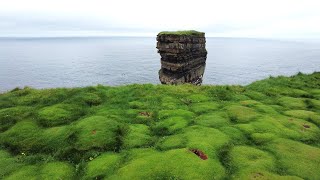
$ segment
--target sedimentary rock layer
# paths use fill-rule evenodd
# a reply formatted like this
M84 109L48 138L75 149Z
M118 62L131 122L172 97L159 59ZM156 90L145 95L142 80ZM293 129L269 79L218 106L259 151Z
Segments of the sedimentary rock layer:
M169 33L159 33L157 37L157 45L158 53L160 53L161 59L161 70L159 71L159 75L160 81L164 84L188 83L198 82L200 81L195 80L201 78L201 83L207 55L207 52L205 46L206 41L204 33L197 32L193 34L183 33L182 35L175 32ZM198 69L203 66L203 71Z
M204 43L206 42L205 37L205 33L199 33L196 35L186 35L168 34L163 34L159 33L157 37L157 41L160 42L170 43L174 42L187 43Z
M178 73L172 73L172 72L162 68L162 69L159 70L159 78L161 83L164 84L169 84L174 85L178 84L189 83L197 85L201 85L205 68L205 64L204 64L184 72Z
M182 72L187 71L196 67L197 66L202 65L200 64L205 64L206 60L206 58L202 57L198 57L200 58L190 59L188 61L176 63L176 62L165 61L161 61L161 68L166 69L170 71L177 72Z

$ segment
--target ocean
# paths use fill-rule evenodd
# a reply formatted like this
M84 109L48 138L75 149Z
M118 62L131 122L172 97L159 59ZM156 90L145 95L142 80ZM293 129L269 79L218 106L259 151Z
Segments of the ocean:
M0 38L0 92L4 92L14 88L28 86L36 88L75 87L87 86L100 84L113 86L137 83L145 83L160 84L158 72L160 68L160 56L157 52L156 45L156 38L144 37L69 37L67 38ZM283 75L288 76L293 75L299 72L307 73L311 73L315 71L320 71L320 42L316 41L294 40L280 40L237 38L207 38L206 48L208 53L203 80L203 84L209 85L217 85L232 84L247 85L254 81L273 76Z

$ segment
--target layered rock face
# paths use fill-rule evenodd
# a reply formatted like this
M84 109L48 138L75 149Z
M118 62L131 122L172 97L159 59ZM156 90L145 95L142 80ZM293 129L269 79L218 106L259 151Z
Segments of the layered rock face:
M181 34L174 32L170 33L159 33L157 37L157 49L161 56L161 68L159 72L159 78L162 84L175 84L190 83L198 85L202 83L202 79L205 67L207 52L205 46L206 41L204 33L197 32L190 34Z

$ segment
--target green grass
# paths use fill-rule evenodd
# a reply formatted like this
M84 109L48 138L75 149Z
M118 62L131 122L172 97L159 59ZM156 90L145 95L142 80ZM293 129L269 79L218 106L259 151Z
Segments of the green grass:
M0 165L0 177L4 177L17 170L23 165L19 163L18 163L14 157L10 155L10 153L4 150L1 150L0 153L0 160L1 158Z
M204 35L204 32L201 32L193 30L184 30L182 31L164 31L159 33L158 35L171 35L186 36L191 36L189 35L195 36Z
M69 104L56 104L56 105L45 107L41 109L38 113L39 124L40 124L44 126L55 126L59 125L68 124L74 120L78 119L81 114L81 109L75 107L75 105Z
M126 138L125 137L123 146L126 148L135 148L147 146L151 144L152 142L151 132L149 126L142 124L133 124L129 125L130 129L128 131Z
M236 175L243 173L241 172L245 172L248 170L264 171L268 171L272 172L276 167L275 163L275 159L272 155L267 152L251 147L247 146L246 146L235 146L230 152L229 157L232 168Z
M18 170L9 175L9 176L5 178L11 180L20 179L42 179L46 180L57 179L73 179L75 176L75 172L74 168L71 164L62 162L50 162L52 163L47 163L43 165L34 165L24 166Z
M279 166L281 166L284 172L284 173L297 176L306 179L319 179L320 175L318 170L320 167L320 149L309 145L303 144L303 143L286 139L278 139L267 145L267 147L271 152L275 154L275 156L278 160Z
M201 115L200 115L195 119L195 123L202 126L217 128L225 126L229 126L230 124L229 118L227 116L224 112L220 112L216 111L217 112L208 113Z
M184 117L171 117L156 123L155 127L154 128L154 133L155 131L157 135L167 135L174 134L180 131L189 125L189 121L183 118Z
M284 114L290 116L297 118L299 118L309 120L314 123L318 125L320 125L320 114L315 112L303 110L287 110L289 111L285 111Z
M215 159L209 159L204 161L196 156L191 152L187 149L175 149L162 152L157 151L152 149L135 149L129 152L129 156L132 156L134 158L129 162L125 163L125 166L118 169L116 173L111 176L110 179L175 179L222 179L225 175L225 171L223 167L219 161Z
M226 107L226 111L227 111L229 115L231 120L235 122L242 123L250 121L258 117L259 114L253 109L248 107L236 105L231 105L233 106L228 106Z
M120 163L121 161L121 157L119 154L115 153L111 153L107 152L107 153L102 154L96 158L90 157L90 162L88 162L85 175L85 179L93 179L98 177L99 178L104 178L113 174L116 169L119 168Z
M79 120L80 121L75 124L75 138L74 147L79 150L87 150L96 148L110 150L115 150L117 147L117 132L120 127L120 123L113 119L108 118L101 116L92 116L90 117Z
M22 89L18 88L0 95L0 179L198 179L320 179L320 72L307 75L300 73L291 77L273 77L253 83L247 86L197 86L187 85L171 86L146 84L140 85L136 84L116 87L99 86L79 88L60 88L39 90L28 87ZM191 151L200 150L208 158L204 160Z

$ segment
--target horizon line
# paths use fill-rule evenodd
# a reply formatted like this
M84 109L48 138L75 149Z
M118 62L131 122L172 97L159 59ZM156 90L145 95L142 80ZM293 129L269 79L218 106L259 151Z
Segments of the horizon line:
M20 36L0 36L0 39L11 39L9 38L15 39L13 38L19 39L42 38L46 38L48 39L53 38L51 39L58 38L110 38L114 37L121 38L121 37L126 38L153 38L157 36L158 35L152 36L144 36L136 35L132 36L128 35L85 35L87 36L81 35L70 35L52 36L48 35L44 36L22 36L18 35ZM320 37L315 38L313 37L303 37L305 38L297 37L250 37L232 36L206 36L206 38L228 38L247 39L258 39L277 40L316 40L314 41L320 40Z

